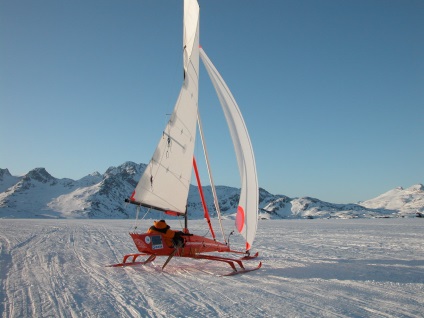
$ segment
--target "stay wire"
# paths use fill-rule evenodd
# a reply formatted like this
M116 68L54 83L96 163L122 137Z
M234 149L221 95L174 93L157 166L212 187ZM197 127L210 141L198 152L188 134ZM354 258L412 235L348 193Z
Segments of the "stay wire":
M139 221L141 222L146 216L150 211L152 209L148 208L146 212L140 220L139 220L138 219L139 214L141 207L139 204L137 207L136 217L134 225L134 231L138 228L138 224L137 226L138 221Z

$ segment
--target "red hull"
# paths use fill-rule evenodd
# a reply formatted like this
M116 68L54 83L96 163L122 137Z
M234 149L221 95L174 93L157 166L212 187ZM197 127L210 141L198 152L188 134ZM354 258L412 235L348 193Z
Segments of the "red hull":
M186 257L194 257L200 253L219 252L236 252L230 250L230 248L226 245L204 237L196 235L190 236L183 236L185 243L183 247L179 248L175 256ZM137 233L130 233L131 236L139 252L146 254L160 256L168 256L174 252L174 247L170 247L165 244L165 240L161 234L151 234L145 233L141 234Z

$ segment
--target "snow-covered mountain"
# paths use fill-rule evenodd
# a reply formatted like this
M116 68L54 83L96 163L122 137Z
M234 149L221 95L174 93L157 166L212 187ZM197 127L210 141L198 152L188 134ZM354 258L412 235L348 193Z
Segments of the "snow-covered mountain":
M421 184L416 184L406 189L398 187L383 194L373 199L372 199L359 203L363 206L371 209L382 208L390 210L400 210L404 213L422 212L424 204L424 186Z
M0 217L26 218L37 217L82 218L124 218L129 217L127 210L123 204L124 193L131 194L146 165L127 162L118 167L111 167L102 175L96 172L76 181L69 179L57 179L52 176L43 168L35 168L24 176L16 179L16 183L0 194ZM3 186L4 179L0 177L0 186ZM10 180L9 175L6 180Z
M35 168L22 177L16 177L11 175L8 169L0 169L0 218L41 218L45 217L62 218L134 218L136 213L134 205L127 205L123 202L133 191L146 165L126 162L118 167L111 167L102 175L96 172L78 180L53 178L44 168ZM420 183L407 189L397 188L381 195L374 199L365 201L359 204L335 204L308 197L292 198L282 195L274 195L260 188L260 216L265 219L272 218L325 218L334 217L339 218L404 216L415 216L416 212L424 213L424 187ZM221 210L224 217L232 218L237 208L239 197L239 189L225 186L218 186L217 191ZM203 218L203 210L197 187L192 185L190 189L188 201L188 212L191 218ZM204 192L210 214L215 216L211 187L205 186Z
M21 179L18 177L12 176L9 171L8 169L1 169L0 167L0 193L5 191L10 187L11 187L19 181Z

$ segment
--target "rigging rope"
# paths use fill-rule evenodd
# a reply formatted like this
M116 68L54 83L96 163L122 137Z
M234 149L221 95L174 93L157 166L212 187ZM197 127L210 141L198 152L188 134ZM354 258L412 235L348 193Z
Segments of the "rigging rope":
M141 207L139 204L136 209L137 209L135 222L134 225L134 231L136 230L138 226L137 227L138 218ZM148 208L146 212L140 220L140 222L143 220L150 211L152 209Z
M140 210L140 206L137 206L136 209L136 216L134 224L134 232L137 228L137 223Z

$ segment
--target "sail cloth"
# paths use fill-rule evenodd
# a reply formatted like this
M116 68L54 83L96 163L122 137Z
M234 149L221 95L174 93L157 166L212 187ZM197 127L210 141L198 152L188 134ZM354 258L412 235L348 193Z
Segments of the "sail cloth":
M183 34L183 56L184 70L186 74L188 71L190 62L192 62L197 65L198 65L199 56L198 48L199 46L199 6L196 0L184 0L184 11ZM198 66L197 66L196 70L198 75Z
M235 100L226 84L202 48L200 48L200 56L215 88L227 121L234 147L238 164L241 181L241 190L239 204L236 217L236 228L246 240L246 250L250 250L256 234L258 219L258 202L259 198L258 183L255 160L252 146L246 126L239 108Z
M160 210L173 214L185 214L188 194L192 171L192 161L196 135L198 104L199 45L199 7L196 0L185 0L184 5L183 49L184 55L184 81L172 114L164 130L155 152L130 198L130 202Z

